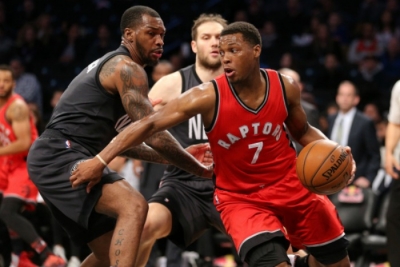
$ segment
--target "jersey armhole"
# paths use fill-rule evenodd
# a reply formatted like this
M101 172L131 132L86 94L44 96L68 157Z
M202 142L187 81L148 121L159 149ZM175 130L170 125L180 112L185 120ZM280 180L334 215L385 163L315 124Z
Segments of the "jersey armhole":
M126 55L126 54L122 52L116 53L111 55L107 57L101 62L96 71L95 79L96 81L97 86L102 89L101 91L106 95L110 97L113 97L117 95L119 96L119 94L113 94L107 91L102 85L100 81L99 75L102 68L110 59L119 55Z
M214 88L216 99L215 104L215 108L213 118L211 124L206 128L205 129L206 132L210 132L214 127L217 119L219 107L219 93L218 86L215 80L211 80L212 83Z
M288 110L289 110L288 107L288 103L286 93L286 89L283 81L282 78L281 74L278 72L277 72L281 86L283 97L284 103L286 110L287 114L289 113Z
M182 94L184 91L185 86L186 82L184 74L182 69L180 69L179 72L181 76L182 80L181 90L180 94Z

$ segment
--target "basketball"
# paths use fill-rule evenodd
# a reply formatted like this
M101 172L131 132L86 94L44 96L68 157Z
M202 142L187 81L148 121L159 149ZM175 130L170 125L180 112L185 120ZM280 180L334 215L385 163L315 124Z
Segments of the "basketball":
M298 156L296 165L297 175L303 186L312 192L324 195L330 195L336 193L345 187L351 176L352 166L352 161L345 148L332 141L323 139L324 140L318 140L310 143L301 150Z

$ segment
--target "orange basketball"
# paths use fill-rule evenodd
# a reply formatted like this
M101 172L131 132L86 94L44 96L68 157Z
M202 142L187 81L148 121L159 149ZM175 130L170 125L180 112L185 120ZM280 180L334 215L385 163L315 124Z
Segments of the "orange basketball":
M323 139L312 142L305 146L298 155L296 167L298 177L302 184L309 190L318 194L328 195L336 193L345 187L351 176L352 166L352 159L342 146L332 141Z

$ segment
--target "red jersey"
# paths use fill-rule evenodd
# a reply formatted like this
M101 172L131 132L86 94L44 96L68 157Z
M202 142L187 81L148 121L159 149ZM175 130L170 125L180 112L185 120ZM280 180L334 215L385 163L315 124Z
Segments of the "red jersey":
M15 100L20 99L24 99L17 94L13 94L8 100L0 109L0 143L4 146L9 144L17 140L17 139L13 131L12 126L6 118L6 113L9 107ZM32 117L31 115L30 117L31 139L32 143L38 137L38 133ZM29 150L16 154L12 155L7 155L7 158L11 160L24 160L27 155Z
M245 105L240 99L228 81L225 75L221 75L214 80L217 86L217 97L215 121L208 129L207 133L215 164L216 188L232 192L243 193L252 192L277 183L285 177L289 169L295 168L296 153L286 132L284 122L288 115L284 87L278 73L273 70L260 69L265 78L267 87L264 100L259 107L255 110Z

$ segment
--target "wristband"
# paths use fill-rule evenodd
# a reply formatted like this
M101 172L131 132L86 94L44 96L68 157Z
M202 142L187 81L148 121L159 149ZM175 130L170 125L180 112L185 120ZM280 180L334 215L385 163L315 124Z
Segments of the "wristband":
M103 165L104 163L104 166L107 166L107 163L103 160L99 154L96 155L96 156Z

